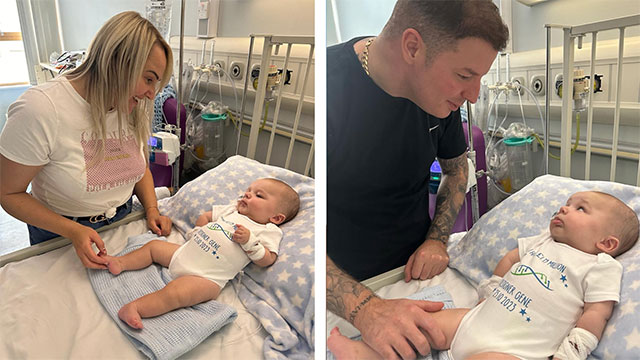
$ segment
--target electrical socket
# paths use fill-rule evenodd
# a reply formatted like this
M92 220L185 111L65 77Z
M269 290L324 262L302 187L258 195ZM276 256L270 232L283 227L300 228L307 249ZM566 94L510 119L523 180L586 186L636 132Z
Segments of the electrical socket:
M236 80L240 80L243 78L245 70L245 66L242 62L234 61L235 62L231 62L229 69L229 74L232 79Z
M531 91L537 96L541 96L545 95L546 91L546 80L545 75L535 75L531 77L530 86Z
M214 60L214 66L217 67L218 67L224 71L226 71L226 69L225 65L226 65L224 60L221 60L217 59L219 60Z
M517 91L514 88L514 93L520 93L520 95L524 95L524 91L522 88L524 85L525 87L525 81L524 77L521 76L511 77L511 82L514 86L516 83L520 84L521 88Z

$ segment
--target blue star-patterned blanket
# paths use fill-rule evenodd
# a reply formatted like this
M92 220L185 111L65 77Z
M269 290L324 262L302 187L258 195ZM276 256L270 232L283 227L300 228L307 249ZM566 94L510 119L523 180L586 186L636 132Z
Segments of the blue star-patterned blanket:
M277 178L287 183L298 192L301 201L299 213L290 221L280 226L284 234L276 263L264 269L251 264L231 282L243 304L258 319L269 334L264 342L263 351L265 359L308 359L313 357L314 331L314 217L315 195L313 179L282 168L262 164L256 161L239 156L232 156L220 165L210 170L184 186L174 196L159 201L160 211L171 218L175 227L184 235L193 228L196 220L201 213L211 210L212 205L224 205L234 202L255 179L266 177Z
M213 300L190 307L178 309L156 317L142 319L144 329L138 330L132 328L118 318L118 312L122 306L149 293L160 290L173 279L166 268L154 264L146 268L135 271L127 271L115 276L105 270L98 270L88 269L89 280L99 300L107 312L137 349L151 359L174 359L191 350L210 335L232 321L238 316L236 310L225 304ZM154 239L159 239L157 235L149 233L130 237L127 246L117 256L121 256L139 248L147 242Z

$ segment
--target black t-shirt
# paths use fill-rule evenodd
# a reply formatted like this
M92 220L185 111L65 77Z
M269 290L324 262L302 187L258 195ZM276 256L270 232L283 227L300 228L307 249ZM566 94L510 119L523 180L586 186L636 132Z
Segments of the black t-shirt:
M452 112L446 119L437 118L426 113L410 100L391 96L378 87L364 71L353 49L353 44L363 38L358 38L327 48L327 251L332 261L359 281L406 264L410 256L425 239L430 224L428 194L429 168L436 156L445 159L455 158L465 152L466 146L459 111Z

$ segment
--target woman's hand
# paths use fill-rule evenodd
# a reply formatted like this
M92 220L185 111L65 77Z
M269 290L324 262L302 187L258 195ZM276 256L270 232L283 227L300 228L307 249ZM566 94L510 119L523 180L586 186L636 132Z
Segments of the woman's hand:
M160 215L159 211L157 207L152 207L147 209L146 208L146 213L147 223L150 230L155 234L162 236L166 236L170 234L172 226L172 222L169 217Z
M85 267L95 269L107 269L106 262L108 261L104 258L97 255L99 254L106 255L106 249L103 241L97 232L91 228L83 225L77 224L77 226L69 237L81 262L82 262ZM95 244L99 250L98 254L94 253L94 249L91 244Z

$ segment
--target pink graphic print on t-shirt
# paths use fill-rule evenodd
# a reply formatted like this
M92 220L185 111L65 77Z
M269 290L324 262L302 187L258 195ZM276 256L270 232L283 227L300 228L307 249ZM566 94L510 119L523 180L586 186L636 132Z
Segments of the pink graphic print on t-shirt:
M85 164L87 171L86 192L95 192L104 191L134 182L138 182L144 174L146 166L144 159L141 154L140 149L133 135L129 134L123 134L120 140L115 133L107 135L104 157L101 161L94 162L94 158L98 154L102 140L97 140L94 135L91 139L87 139L90 135L83 133L81 142L83 149Z

